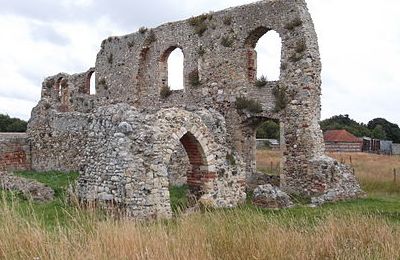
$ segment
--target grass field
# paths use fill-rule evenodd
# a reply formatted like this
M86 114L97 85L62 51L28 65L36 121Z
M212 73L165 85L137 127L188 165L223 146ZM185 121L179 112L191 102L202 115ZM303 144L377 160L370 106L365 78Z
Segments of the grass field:
M356 176L362 186L363 189L371 195L400 195L400 156L389 156L364 153L331 153L328 155L350 166L354 169ZM276 167L280 162L281 156L279 151L263 150L259 150L257 153L257 170L270 173L271 164L273 167L273 173L277 172ZM397 174L396 182L394 179L394 168Z
M258 209L248 204L236 209L215 210L205 211L186 216L180 216L170 220L141 223L128 220L114 220L97 211L89 211L70 206L66 203L64 190L70 181L76 178L76 174L49 173L45 174L20 173L22 175L39 180L59 189L56 193L56 201L46 204L38 204L29 202L8 193L3 193L0 205L0 259L400 259L400 192L398 184L393 182L392 169L400 165L400 157L385 157L374 155L352 154L352 164L363 187L369 193L367 198L333 204L328 204L318 208L310 208L305 205L299 205L295 208L276 211ZM259 151L257 155L259 167L270 167L270 158L279 162L279 155L266 151ZM176 188L170 192L176 208L188 202L182 197L184 190ZM348 163L350 159L347 153L333 156Z

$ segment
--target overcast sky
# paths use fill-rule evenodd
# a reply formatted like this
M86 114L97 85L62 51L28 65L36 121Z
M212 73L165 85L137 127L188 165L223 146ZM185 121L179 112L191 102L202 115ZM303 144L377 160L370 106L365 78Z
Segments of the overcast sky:
M165 22L179 20L210 11L216 11L233 6L253 2L249 0L198 0L194 1L160 0L135 1L123 0L30 0L0 0L0 113L29 120L31 110L40 98L41 83L45 77L61 72L72 73L82 72L93 66L101 41L111 35L122 35L136 31L140 26L155 27ZM307 0L308 4L318 35L323 68L322 119L339 114L348 114L357 121L366 123L376 117L382 117L400 125L400 0ZM279 44L267 37L256 46L260 57L266 57ZM265 65L262 61L259 65L261 71L268 71L267 76L271 79L276 77L268 66L277 67L272 61L280 58L275 55Z

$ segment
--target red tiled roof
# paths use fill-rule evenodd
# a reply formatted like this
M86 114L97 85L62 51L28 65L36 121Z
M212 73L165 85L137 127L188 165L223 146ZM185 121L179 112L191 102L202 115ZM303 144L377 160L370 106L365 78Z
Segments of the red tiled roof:
M325 142L337 142L356 143L362 143L362 139L355 136L345 130L329 130L324 133L324 138Z

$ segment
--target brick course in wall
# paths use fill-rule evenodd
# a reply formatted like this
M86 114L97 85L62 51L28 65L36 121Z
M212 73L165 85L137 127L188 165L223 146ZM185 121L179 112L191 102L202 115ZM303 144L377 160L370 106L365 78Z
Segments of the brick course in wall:
M31 157L30 148L27 137L26 133L0 133L0 170L7 171L31 170Z

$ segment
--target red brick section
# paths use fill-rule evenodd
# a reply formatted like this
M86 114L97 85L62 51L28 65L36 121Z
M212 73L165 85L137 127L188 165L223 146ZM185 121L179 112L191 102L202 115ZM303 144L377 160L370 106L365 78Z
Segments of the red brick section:
M204 152L200 144L195 137L191 133L187 133L180 140L185 149L192 167L190 171L187 174L187 182L190 188L193 192L199 196L201 196L203 184L216 178L216 173L206 171L202 170L202 166L207 166L205 157Z
M8 171L23 170L27 170L31 169L30 158L30 154L28 157L27 153L29 153L29 147L27 141L25 137L19 134L0 134L0 170Z
M247 52L247 59L248 75L248 79L251 81L255 81L256 75L256 68L255 64L256 62L255 57L255 53L254 49L248 49Z

